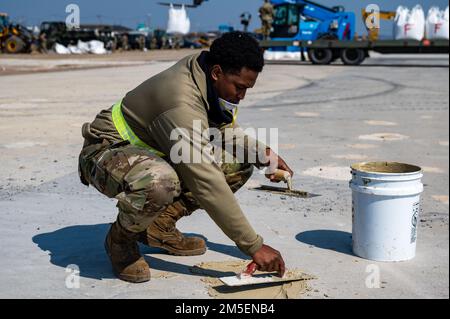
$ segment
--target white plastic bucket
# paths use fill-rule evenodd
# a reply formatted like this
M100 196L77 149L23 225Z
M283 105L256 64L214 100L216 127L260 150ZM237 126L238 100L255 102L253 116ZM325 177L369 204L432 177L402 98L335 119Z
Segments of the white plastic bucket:
M417 166L399 163L379 162L354 164L352 168L352 179L350 183L353 195L353 252L358 256L369 260L390 262L411 260L416 256L417 224L420 209L420 196L424 189L421 180L423 176L422 169Z

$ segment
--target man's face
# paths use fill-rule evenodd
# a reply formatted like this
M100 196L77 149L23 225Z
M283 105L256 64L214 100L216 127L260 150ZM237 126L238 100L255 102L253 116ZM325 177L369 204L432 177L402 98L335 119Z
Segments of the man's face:
M251 70L245 67L241 69L240 73L224 73L219 65L213 67L211 72L212 78L214 82L214 86L217 92L219 97L227 101L235 104L239 104L239 102L245 98L246 93L249 88L253 88L255 84L259 74L258 72Z

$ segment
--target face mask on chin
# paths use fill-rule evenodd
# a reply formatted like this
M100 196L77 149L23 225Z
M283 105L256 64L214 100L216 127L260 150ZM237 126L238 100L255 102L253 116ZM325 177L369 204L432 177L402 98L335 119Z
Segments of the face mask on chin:
M218 98L220 107L221 107L223 111L230 113L230 114L232 117L231 127L234 127L236 120L237 120L238 110L239 105L237 104L232 103L220 98Z
M237 104L232 103L225 100L221 98L219 98L219 104L223 110L230 111L232 113L240 106Z

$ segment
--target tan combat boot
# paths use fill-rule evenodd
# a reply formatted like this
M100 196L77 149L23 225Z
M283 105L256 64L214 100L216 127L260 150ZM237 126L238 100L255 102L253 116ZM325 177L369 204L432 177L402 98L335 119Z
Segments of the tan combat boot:
M204 254L207 250L205 241L203 239L196 237L185 237L176 227L176 222L183 217L189 215L188 211L180 202L176 202L168 207L147 229L144 233L141 234L140 241L146 245L164 249L170 254L178 256L192 256Z
M139 235L128 231L122 227L117 221L111 227L105 241L105 248L111 261L114 273L119 279L133 283L140 283L150 281L150 270L149 266L139 252L137 241Z

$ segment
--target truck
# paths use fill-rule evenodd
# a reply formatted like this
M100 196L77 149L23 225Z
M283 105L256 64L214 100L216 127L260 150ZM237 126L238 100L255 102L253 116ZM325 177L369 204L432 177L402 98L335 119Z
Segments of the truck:
M271 0L275 10L275 15L273 23L273 30L270 40L261 42L261 46L270 51L278 51L299 52L302 61L306 61L306 55L313 64L327 65L339 59L346 65L359 65L363 63L371 51L387 54L394 53L420 53L449 54L449 40L425 40L421 41L405 40L378 40L378 33L369 34L369 38L355 37L356 21L355 14L351 12L346 12L343 6L327 7L309 0ZM391 19L391 16L379 15L383 18ZM363 17L368 18L366 13Z

